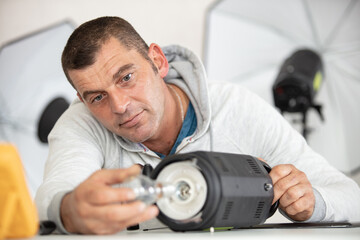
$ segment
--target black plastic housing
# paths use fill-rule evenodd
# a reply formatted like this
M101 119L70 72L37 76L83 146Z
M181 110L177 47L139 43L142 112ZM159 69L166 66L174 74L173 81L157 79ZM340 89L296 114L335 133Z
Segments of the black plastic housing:
M207 198L202 210L201 219L195 218L185 222L172 219L160 212L157 218L174 231L202 230L212 227L223 227L236 228L247 227L263 223L269 217L273 215L277 208L278 203L271 205L274 196L272 187L272 181L268 173L271 169L267 164L251 156L247 155L234 154L215 152L206 152L201 151L184 154L173 155L166 158L152 171L151 178L155 179L164 167L175 162L197 159L196 163L207 183Z

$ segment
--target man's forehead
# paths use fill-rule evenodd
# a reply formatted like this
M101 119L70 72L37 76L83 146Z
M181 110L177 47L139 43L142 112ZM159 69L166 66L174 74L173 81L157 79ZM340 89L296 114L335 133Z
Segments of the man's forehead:
M110 52L110 53L116 51L124 54L133 52L134 49L129 48L127 47L117 39L114 37L110 37L110 38L103 42L100 47L96 54L95 53L95 57L96 59L97 55L101 55L105 53Z
M94 59L94 63L81 69L77 69L69 70L69 73L72 72L78 73L78 75L95 73L102 70L107 69L118 66L124 65L128 65L134 61L134 63L138 62L138 54L136 50L132 49L128 49L121 44L118 40L114 38L110 38L110 39L103 43L99 49L95 54Z
M135 64L142 60L143 56L135 49L130 49L124 46L120 41L113 37L104 43L103 43L99 50L95 55L95 60L93 64L88 67L93 67L96 65L101 65L96 67L98 68L109 67L105 64L112 64L125 65L131 63Z

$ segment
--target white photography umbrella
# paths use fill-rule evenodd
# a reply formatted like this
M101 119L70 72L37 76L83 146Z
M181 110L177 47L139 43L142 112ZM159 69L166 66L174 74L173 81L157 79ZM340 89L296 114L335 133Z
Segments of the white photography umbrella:
M25 170L26 178L30 192L33 197L38 187L42 181L44 166L48 151L47 138L47 134L57 119L76 95L75 92L67 81L61 67L61 54L68 38L73 30L72 24L65 22L43 30L9 43L2 47L0 51L0 141L5 141L14 144L18 150L22 160Z
M315 111L309 111L308 126L314 130L309 134L308 141L311 147L328 159L330 163L342 171L350 173L360 169L360 149L357 145L360 141L360 37L360 0L225 0L219 2L209 10L207 22L207 31L205 55L205 63L209 78L213 81L232 81L246 86L273 104L272 87L282 64L292 53L299 49L311 49L318 53L322 59L324 70L324 80L315 102L322 104L325 123L321 122L319 117ZM287 120L293 118L287 115Z

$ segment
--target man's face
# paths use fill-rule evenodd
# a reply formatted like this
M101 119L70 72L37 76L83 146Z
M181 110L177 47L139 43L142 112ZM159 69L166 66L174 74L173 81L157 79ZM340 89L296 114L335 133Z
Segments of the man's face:
M150 63L135 50L127 50L116 38L110 38L101 48L96 56L96 62L92 65L84 69L78 70L70 70L69 75L72 80L80 98L88 108L96 119L104 125L107 129L116 134L135 142L143 142L150 139L155 136L163 119L165 102L164 89L166 86L160 75L155 73Z

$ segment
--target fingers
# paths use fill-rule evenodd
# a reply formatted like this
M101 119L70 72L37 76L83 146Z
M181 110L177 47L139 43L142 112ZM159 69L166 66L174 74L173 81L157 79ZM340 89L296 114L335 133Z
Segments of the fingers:
M289 193L287 193L291 188L297 185L303 181L305 176L305 174L296 169L292 166L284 165L286 166L278 165L281 167L275 169L276 172L273 174L277 180L273 181L274 189L274 198L273 203L277 201L279 199L286 193L288 198L289 196L292 200L294 196L300 195L301 194L297 192L297 188L292 189ZM290 201L290 198L286 200ZM282 173L284 175L281 177Z
M89 177L96 182L100 182L109 185L120 183L124 181L126 179L131 176L137 175L141 172L141 167L138 165L133 165L132 167L125 169L103 169L98 171L93 174L93 175Z
M122 223L123 224L127 227L132 226L137 224L151 219L156 217L159 213L159 211L157 207L155 206L149 206L143 213L139 215L134 217L135 218L129 219L127 220Z
M285 191L290 185L289 180L291 182L295 181L291 178L293 177L288 177L291 173L292 169L286 166L282 165L278 165L278 166L273 167L269 174L270 178L272 179L274 190L274 198L272 204L274 204L283 195ZM280 179L281 180L285 180L279 183Z
M315 199L312 188L311 184L304 173L297 169L295 166L291 165L283 164L285 165L279 165L274 167L269 174L273 182L274 190L274 195L273 204L279 199L280 208L284 210L287 214L295 220L299 220L300 221L308 219L312 214L314 207L315 203Z
M91 190L87 192L87 198L88 203L95 205L99 205L111 204L128 202L133 200L137 197L136 196L132 189L126 188L115 188L107 186L103 186L96 189Z
M293 187L304 181L307 181L306 175L302 172L297 169L292 165L288 165L284 164L285 165L279 165L274 167L269 174L273 182L274 190L274 196L273 203L280 199L283 195ZM295 189L293 189L288 193L287 197L291 197L295 195L299 195L301 193L297 193L296 187Z
M113 234L118 232L130 226L132 226L151 219L157 216L159 212L158 208L155 206L149 206L151 207L147 207L144 211L137 215L131 218L128 218L122 221L100 218L102 219L94 218L93 218L87 221L87 228L88 230L84 233L99 234Z
M282 209L290 216L294 216L294 217L301 214L304 215L312 213L311 208L312 210L312 206L311 202L313 202L308 200L312 198L311 194L307 194L295 201L291 204L287 206L281 206ZM310 214L309 218L311 216Z
M281 198L280 199L280 205L284 207L287 207L298 200L305 195L305 188L300 184L298 185L296 185L289 188L283 193Z
M96 172L90 176L88 180L80 185L81 187L77 193L79 199L83 199L88 202L95 205L100 205L131 201L135 199L136 196L132 190L127 188L122 188L112 187L113 184L121 183L130 177L139 174L141 169L137 164L131 167L126 169L103 169Z
M291 165L281 164L283 165L278 165L272 168L272 169L269 174L273 182L273 186L274 185L281 179L289 175L293 169L292 169Z
M117 221L117 222L121 221L125 221L126 219L130 219L138 215L144 211L145 211L146 207L145 203L138 201L134 202L133 202L125 204L109 204L101 206L91 206L89 207L81 213L81 217L87 218L88 217L95 218L99 220L108 221Z

